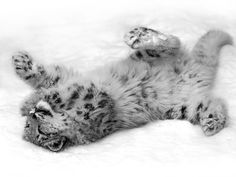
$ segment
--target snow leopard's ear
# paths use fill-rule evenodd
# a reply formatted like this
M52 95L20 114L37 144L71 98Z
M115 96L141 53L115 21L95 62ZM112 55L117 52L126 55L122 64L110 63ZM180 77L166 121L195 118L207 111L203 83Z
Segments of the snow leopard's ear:
M44 145L50 150L54 152L56 152L61 151L66 143L67 139L64 137L60 137L62 138L59 138L52 140Z

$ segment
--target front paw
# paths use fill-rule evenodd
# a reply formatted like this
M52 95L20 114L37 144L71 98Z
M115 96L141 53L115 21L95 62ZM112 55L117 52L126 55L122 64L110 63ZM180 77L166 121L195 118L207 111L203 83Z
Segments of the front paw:
M12 56L12 59L15 70L18 75L22 78L23 78L27 77L32 70L33 65L32 61L32 57L26 52L17 52L16 54Z

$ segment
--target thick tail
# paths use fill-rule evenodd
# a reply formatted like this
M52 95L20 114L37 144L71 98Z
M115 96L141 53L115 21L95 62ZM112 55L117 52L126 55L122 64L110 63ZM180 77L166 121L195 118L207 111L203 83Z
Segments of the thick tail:
M219 53L221 49L224 45L231 45L233 44L233 40L231 36L227 33L223 31L217 30L211 30L201 37L193 49L192 54L193 57L196 62L199 62L207 66L217 66L219 62Z
M227 33L222 31L216 30L211 30L201 37L193 49L191 55L191 59L183 70L182 75L180 75L180 82L182 78L189 78L188 83L191 89L190 88L191 91L196 90L203 93L210 91L212 87L214 84L215 79L219 62L219 55L220 51L223 46L228 44L232 45L233 43L232 37Z

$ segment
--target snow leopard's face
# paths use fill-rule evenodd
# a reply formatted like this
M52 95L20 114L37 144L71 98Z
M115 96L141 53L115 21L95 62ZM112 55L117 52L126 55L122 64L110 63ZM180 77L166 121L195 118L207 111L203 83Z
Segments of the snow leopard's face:
M114 103L110 96L105 91L99 91L94 88L88 87L90 88L71 89L66 92L61 91L58 90L50 92L37 91L30 96L23 104L21 110L21 114L27 118L24 134L24 138L28 141L48 149L52 151L57 152L63 149L69 145L80 144L87 144L95 141L107 135L116 130L116 125L118 126L119 122L113 119L115 114L114 107ZM67 95L66 100L64 93ZM62 98L64 98L64 102Z
M46 102L40 101L30 112L30 113L27 117L26 123L24 131L24 138L28 141L48 149L52 151L57 152L61 150L65 147L66 144L69 144L69 140L66 134L71 128L71 122L66 113L57 113L52 110Z

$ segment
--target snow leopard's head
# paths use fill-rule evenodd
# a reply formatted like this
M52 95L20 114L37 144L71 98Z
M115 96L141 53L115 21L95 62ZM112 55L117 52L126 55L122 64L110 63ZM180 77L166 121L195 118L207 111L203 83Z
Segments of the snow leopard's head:
M57 112L57 113L52 110L48 103L41 101L39 101L35 107L30 111L28 116L27 117L26 123L24 131L24 139L37 145L41 146L50 150L56 152L60 151L68 145L72 143L70 141L68 138L67 133L71 130L72 122L68 117L69 116L65 113L61 112Z
M95 141L116 130L114 126L118 121L113 119L115 114L113 101L109 95L105 92L97 89L94 85L85 87L73 85L65 89L67 91L51 90L50 92L44 93L38 91L31 95L27 101L26 100L21 109L22 115L27 117L27 119L24 134L24 139L35 144L56 152L60 151L69 145L78 144L86 144Z

